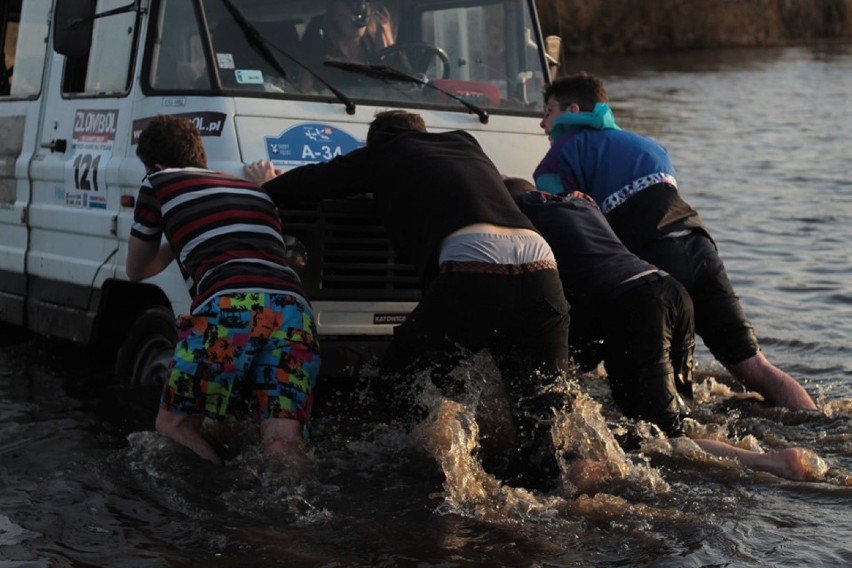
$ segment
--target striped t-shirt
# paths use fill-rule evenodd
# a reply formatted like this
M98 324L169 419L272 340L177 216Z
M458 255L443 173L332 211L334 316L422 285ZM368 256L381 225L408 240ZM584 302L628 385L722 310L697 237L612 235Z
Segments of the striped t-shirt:
M298 275L290 268L285 258L286 247L281 236L281 223L272 201L263 188L246 180L205 169L188 167L162 170L147 177L139 191L131 234L140 239L159 242L164 232L172 248L192 299L191 309L193 313L213 296L242 292L288 293L306 300Z

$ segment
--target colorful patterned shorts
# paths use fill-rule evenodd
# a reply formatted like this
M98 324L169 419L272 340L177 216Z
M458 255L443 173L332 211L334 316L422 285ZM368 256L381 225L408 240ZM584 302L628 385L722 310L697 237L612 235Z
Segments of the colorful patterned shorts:
M291 418L307 425L311 412L314 388L321 361L313 314L298 298L286 294L241 293L215 297L195 315L181 317L178 322L178 339L168 381L164 386L161 402L162 408L181 415L199 415L218 420L228 415L230 409L246 399L253 420L257 422L270 418Z

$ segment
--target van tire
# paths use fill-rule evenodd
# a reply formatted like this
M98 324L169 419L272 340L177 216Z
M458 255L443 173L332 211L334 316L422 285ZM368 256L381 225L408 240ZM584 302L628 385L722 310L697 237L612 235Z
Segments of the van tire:
M137 385L146 385L161 386L166 381L169 365L172 359L175 345L177 341L177 329L174 316L170 310L164 307L154 307L143 312L134 322L117 353L115 370L117 378L122 382Z

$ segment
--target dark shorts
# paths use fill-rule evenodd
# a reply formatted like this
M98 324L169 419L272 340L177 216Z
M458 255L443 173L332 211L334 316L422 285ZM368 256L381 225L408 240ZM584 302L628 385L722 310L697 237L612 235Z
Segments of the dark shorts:
M179 334L169 378L164 387L161 403L163 408L177 414L202 416L218 420L226 417L232 404L250 396L249 407L253 420L259 421L270 418L290 418L306 424L310 418L314 388L321 361L313 316L309 308L299 299L286 294L247 293L217 296L203 306L197 315L179 317Z
M682 406L678 397L692 399L691 373L694 344L694 325L692 303L684 288L673 277L657 272L628 282L615 289L601 313L604 363L614 400L626 417L653 422L670 436L681 435Z
M759 343L752 326L746 316L727 276L725 268L712 241L700 231L694 231L685 236L661 238L634 252L641 258L667 272L675 278L685 287L693 302L695 318L695 330L716 359L727 366L739 363L759 353Z

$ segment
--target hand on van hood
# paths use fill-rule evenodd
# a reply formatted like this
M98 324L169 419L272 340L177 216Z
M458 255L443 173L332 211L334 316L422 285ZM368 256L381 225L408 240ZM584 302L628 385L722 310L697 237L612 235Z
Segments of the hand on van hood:
M259 160L244 166L244 177L248 180L262 186L266 182L282 174L283 170L275 168L271 161L265 160Z

